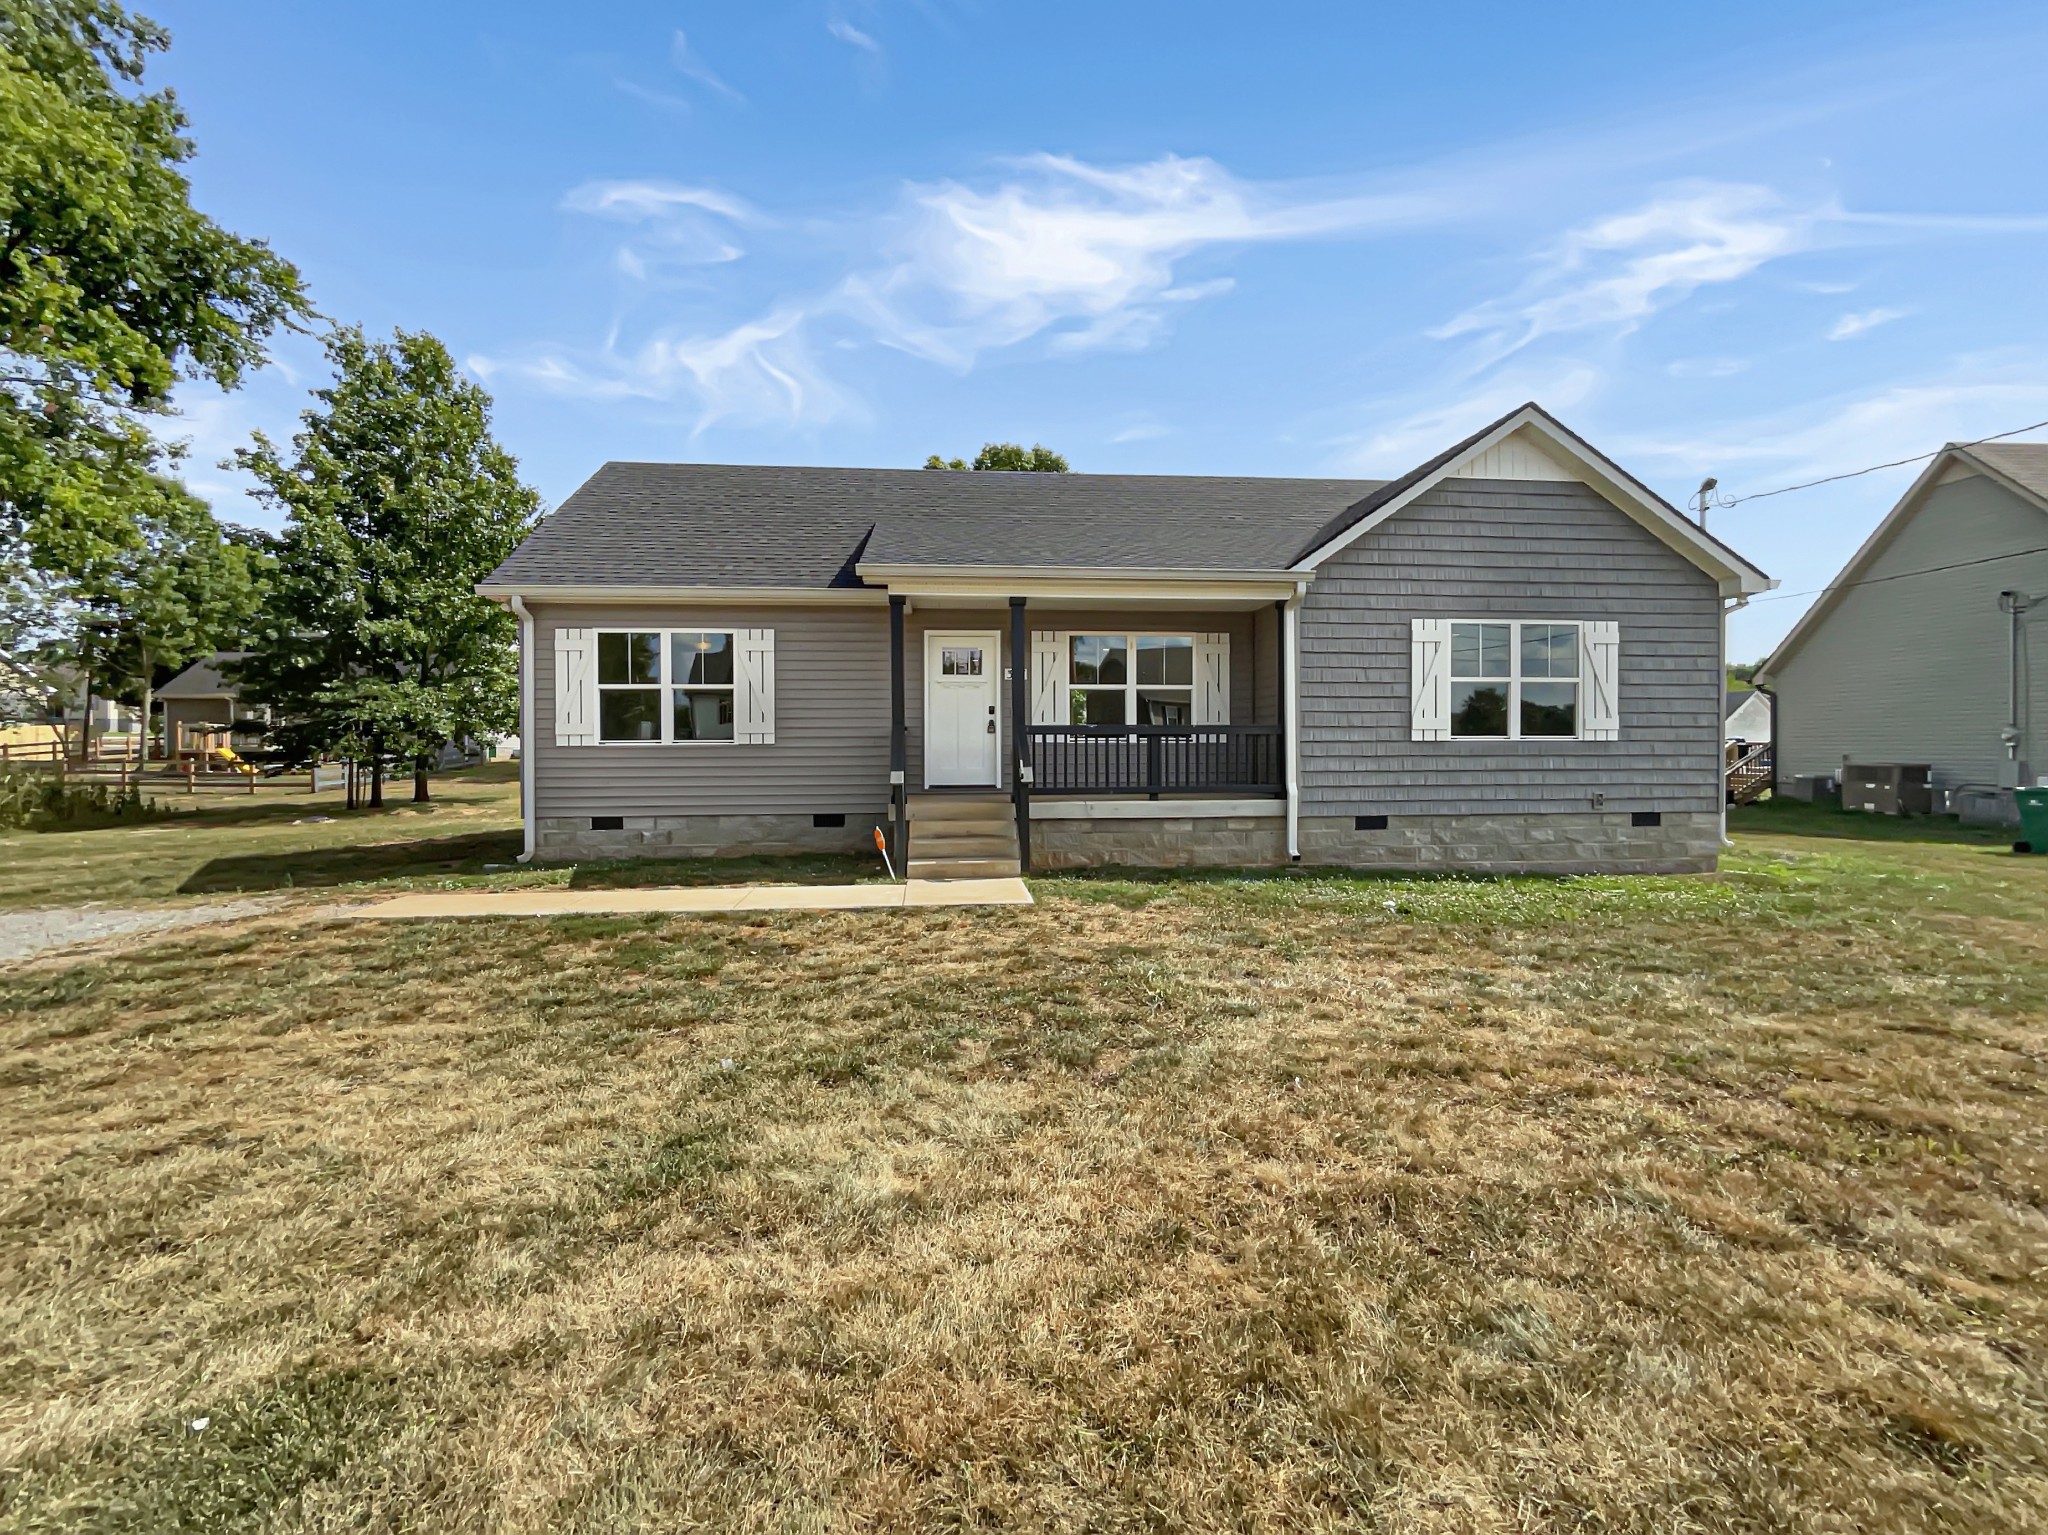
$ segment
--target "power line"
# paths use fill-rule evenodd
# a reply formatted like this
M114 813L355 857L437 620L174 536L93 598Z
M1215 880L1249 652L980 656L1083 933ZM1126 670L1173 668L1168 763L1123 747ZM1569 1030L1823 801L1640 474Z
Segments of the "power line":
M1987 564L2031 555L2048 553L2048 544L2003 554L1833 584L1824 588L1788 593L1777 593L1751 599L1751 606L1764 602L1825 594L1829 592Z
M1961 443L1952 443L1926 453L1793 485L1733 498L1719 504L1719 509L1727 509L1747 501L1780 495L1931 459L1954 447L1967 447L1992 442L2048 427L2048 419L2022 427Z

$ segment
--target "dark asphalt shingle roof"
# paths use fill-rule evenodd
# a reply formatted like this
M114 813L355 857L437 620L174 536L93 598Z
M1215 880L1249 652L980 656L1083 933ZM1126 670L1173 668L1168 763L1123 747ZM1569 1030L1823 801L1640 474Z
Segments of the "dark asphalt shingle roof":
M570 497L489 578L493 586L856 586L855 562L959 566L1227 570L1286 568L1318 530L1382 484L1372 480L1102 475L631 463L610 463Z
M157 699L173 699L220 696L238 697L240 690L239 683L225 681L222 674L224 668L248 658L250 652L237 650L215 652L193 662L154 691Z

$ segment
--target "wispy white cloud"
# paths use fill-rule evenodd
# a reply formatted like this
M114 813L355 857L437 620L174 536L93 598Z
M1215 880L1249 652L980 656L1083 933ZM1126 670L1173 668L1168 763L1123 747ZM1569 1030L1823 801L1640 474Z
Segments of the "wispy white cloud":
M1895 320L1905 317L1907 310L1880 307L1864 311L1843 314L1826 333L1826 339L1831 342L1849 339Z
M1670 465L1677 476L1716 473L1729 493L1740 496L1780 484L1854 470L1938 448L1948 440L1969 440L2015 428L2048 416L2048 366L2034 357L1973 355L1954 359L1939 373L1870 390L1729 421L1701 433L1680 437L1617 435L1612 448L1627 461Z
M736 261L745 251L732 237L731 226L756 227L771 222L744 201L713 189L657 180L596 180L574 187L563 200L565 209L636 226L636 243L620 247L614 258L619 271L637 280L645 280L655 268L666 265L695 266Z
M1697 183L1667 190L1636 209L1599 218L1574 229L1541 257L1538 270L1513 294L1472 307L1431 333L1441 338L1473 334L1483 338L1484 362L1491 363L1550 335L1600 328L1626 333L1660 309L1683 300L1705 284L1733 282L1809 245L1815 215L1790 210L1776 193L1762 186Z
M636 352L609 346L580 360L548 354L517 362L482 359L483 364L550 388L597 397L675 398L696 403L710 420L730 415L816 422L848 409L847 396L817 369L811 349L880 344L963 371L986 352L1038 339L1053 353L1142 349L1159 343L1176 313L1232 291L1232 277L1181 275L1188 257L1234 245L1372 232L1420 224L1442 215L1446 203L1431 195L1336 197L1238 180L1210 160L1168 156L1138 166L1102 168L1069 157L1041 156L1013 164L992 185L910 184L890 211L840 226L841 243L872 244L884 253L805 293L778 301L759 319L704 337L669 329ZM730 194L699 186L657 181L599 180L574 188L564 205L581 214L635 222L641 235L614 258L627 276L647 278L662 259L706 265L739 256L734 227L773 229L777 222Z
M1361 405L1359 414L1386 422L1367 431L1344 435L1329 443L1332 465L1345 472L1369 476L1395 476L1532 399L1555 411L1567 411L1594 395L1605 380L1602 370L1587 362L1571 361L1553 369L1530 366L1513 368L1452 398L1416 410L1410 400L1385 399Z
M1724 356L1677 359L1667 364L1664 371L1672 377L1689 379L1731 377L1746 371L1750 366L1749 360Z
M1165 423L1150 417L1140 417L1125 425L1111 434L1107 440L1112 444L1124 444L1161 439L1171 435L1174 429Z
M1210 159L1168 156L1136 166L1104 168L1063 156L1041 155L1017 164L1011 177L985 190L953 181L910 186L889 226L891 259L879 268L850 275L840 287L839 300L887 345L960 369L982 353L1054 331L1059 350L1150 344L1165 330L1169 309L1228 291L1227 280L1180 281L1176 266L1198 252L1219 246L1298 239L1419 224L1443 212L1443 201L1428 195L1325 197L1240 181Z
M564 199L563 207L575 211L606 216L647 218L685 207L701 209L742 224L762 222L761 215L742 200L712 189L658 180L590 180L571 190Z
M710 68L708 64L692 48L684 31L679 29L674 32L670 51L671 63L675 69L686 77L719 93L736 102L745 102L745 97Z
M803 330L803 314L783 309L714 335L662 335L624 353L611 343L585 359L550 353L523 358L470 357L466 363L483 378L510 377L558 393L599 400L672 402L685 398L697 408L697 431L727 418L755 422L814 423L832 420L846 413L851 402L817 367Z
M834 38L850 46L872 55L880 56L883 51L881 44L872 36L856 27L841 17L833 16L827 20L826 30Z

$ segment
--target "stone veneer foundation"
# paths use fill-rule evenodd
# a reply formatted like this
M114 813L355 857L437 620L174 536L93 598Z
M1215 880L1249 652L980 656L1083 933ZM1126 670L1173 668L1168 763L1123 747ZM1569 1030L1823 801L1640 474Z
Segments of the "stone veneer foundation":
M1304 816L1298 829L1302 864L1409 872L1530 873L1653 873L1713 871L1720 848L1720 819L1712 813L1666 813L1660 826L1636 827L1627 811L1509 815L1392 816L1384 830L1357 830L1353 817ZM1033 867L1043 870L1096 866L1167 867L1262 867L1285 863L1285 822L1279 817L1194 819L1166 818L1033 821Z
M1352 817L1303 816L1299 828L1301 864L1406 872L1475 873L1669 873L1713 871L1720 848L1720 818L1710 812L1665 813L1659 826L1637 827L1627 811L1506 815L1392 816L1384 830L1358 830ZM1269 867L1286 863L1283 817L1163 817L1051 818L1032 822L1033 865L1039 871L1087 867ZM872 828L883 818L848 815L846 827L815 827L809 816L763 815L625 817L623 830L592 831L588 818L542 818L536 827L537 858L734 857L753 854L866 853L872 848Z
M847 814L845 827L816 827L809 815L764 814L758 815L624 816L621 830L592 830L589 817L540 817L536 826L536 858L544 860L717 857L819 853L873 853L872 830L883 818Z

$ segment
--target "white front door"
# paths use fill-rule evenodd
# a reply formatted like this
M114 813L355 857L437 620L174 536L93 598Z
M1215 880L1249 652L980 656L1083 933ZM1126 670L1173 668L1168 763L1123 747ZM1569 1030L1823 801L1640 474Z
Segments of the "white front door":
M931 632L925 636L925 786L999 785L1000 722L998 718L999 636L996 632Z

